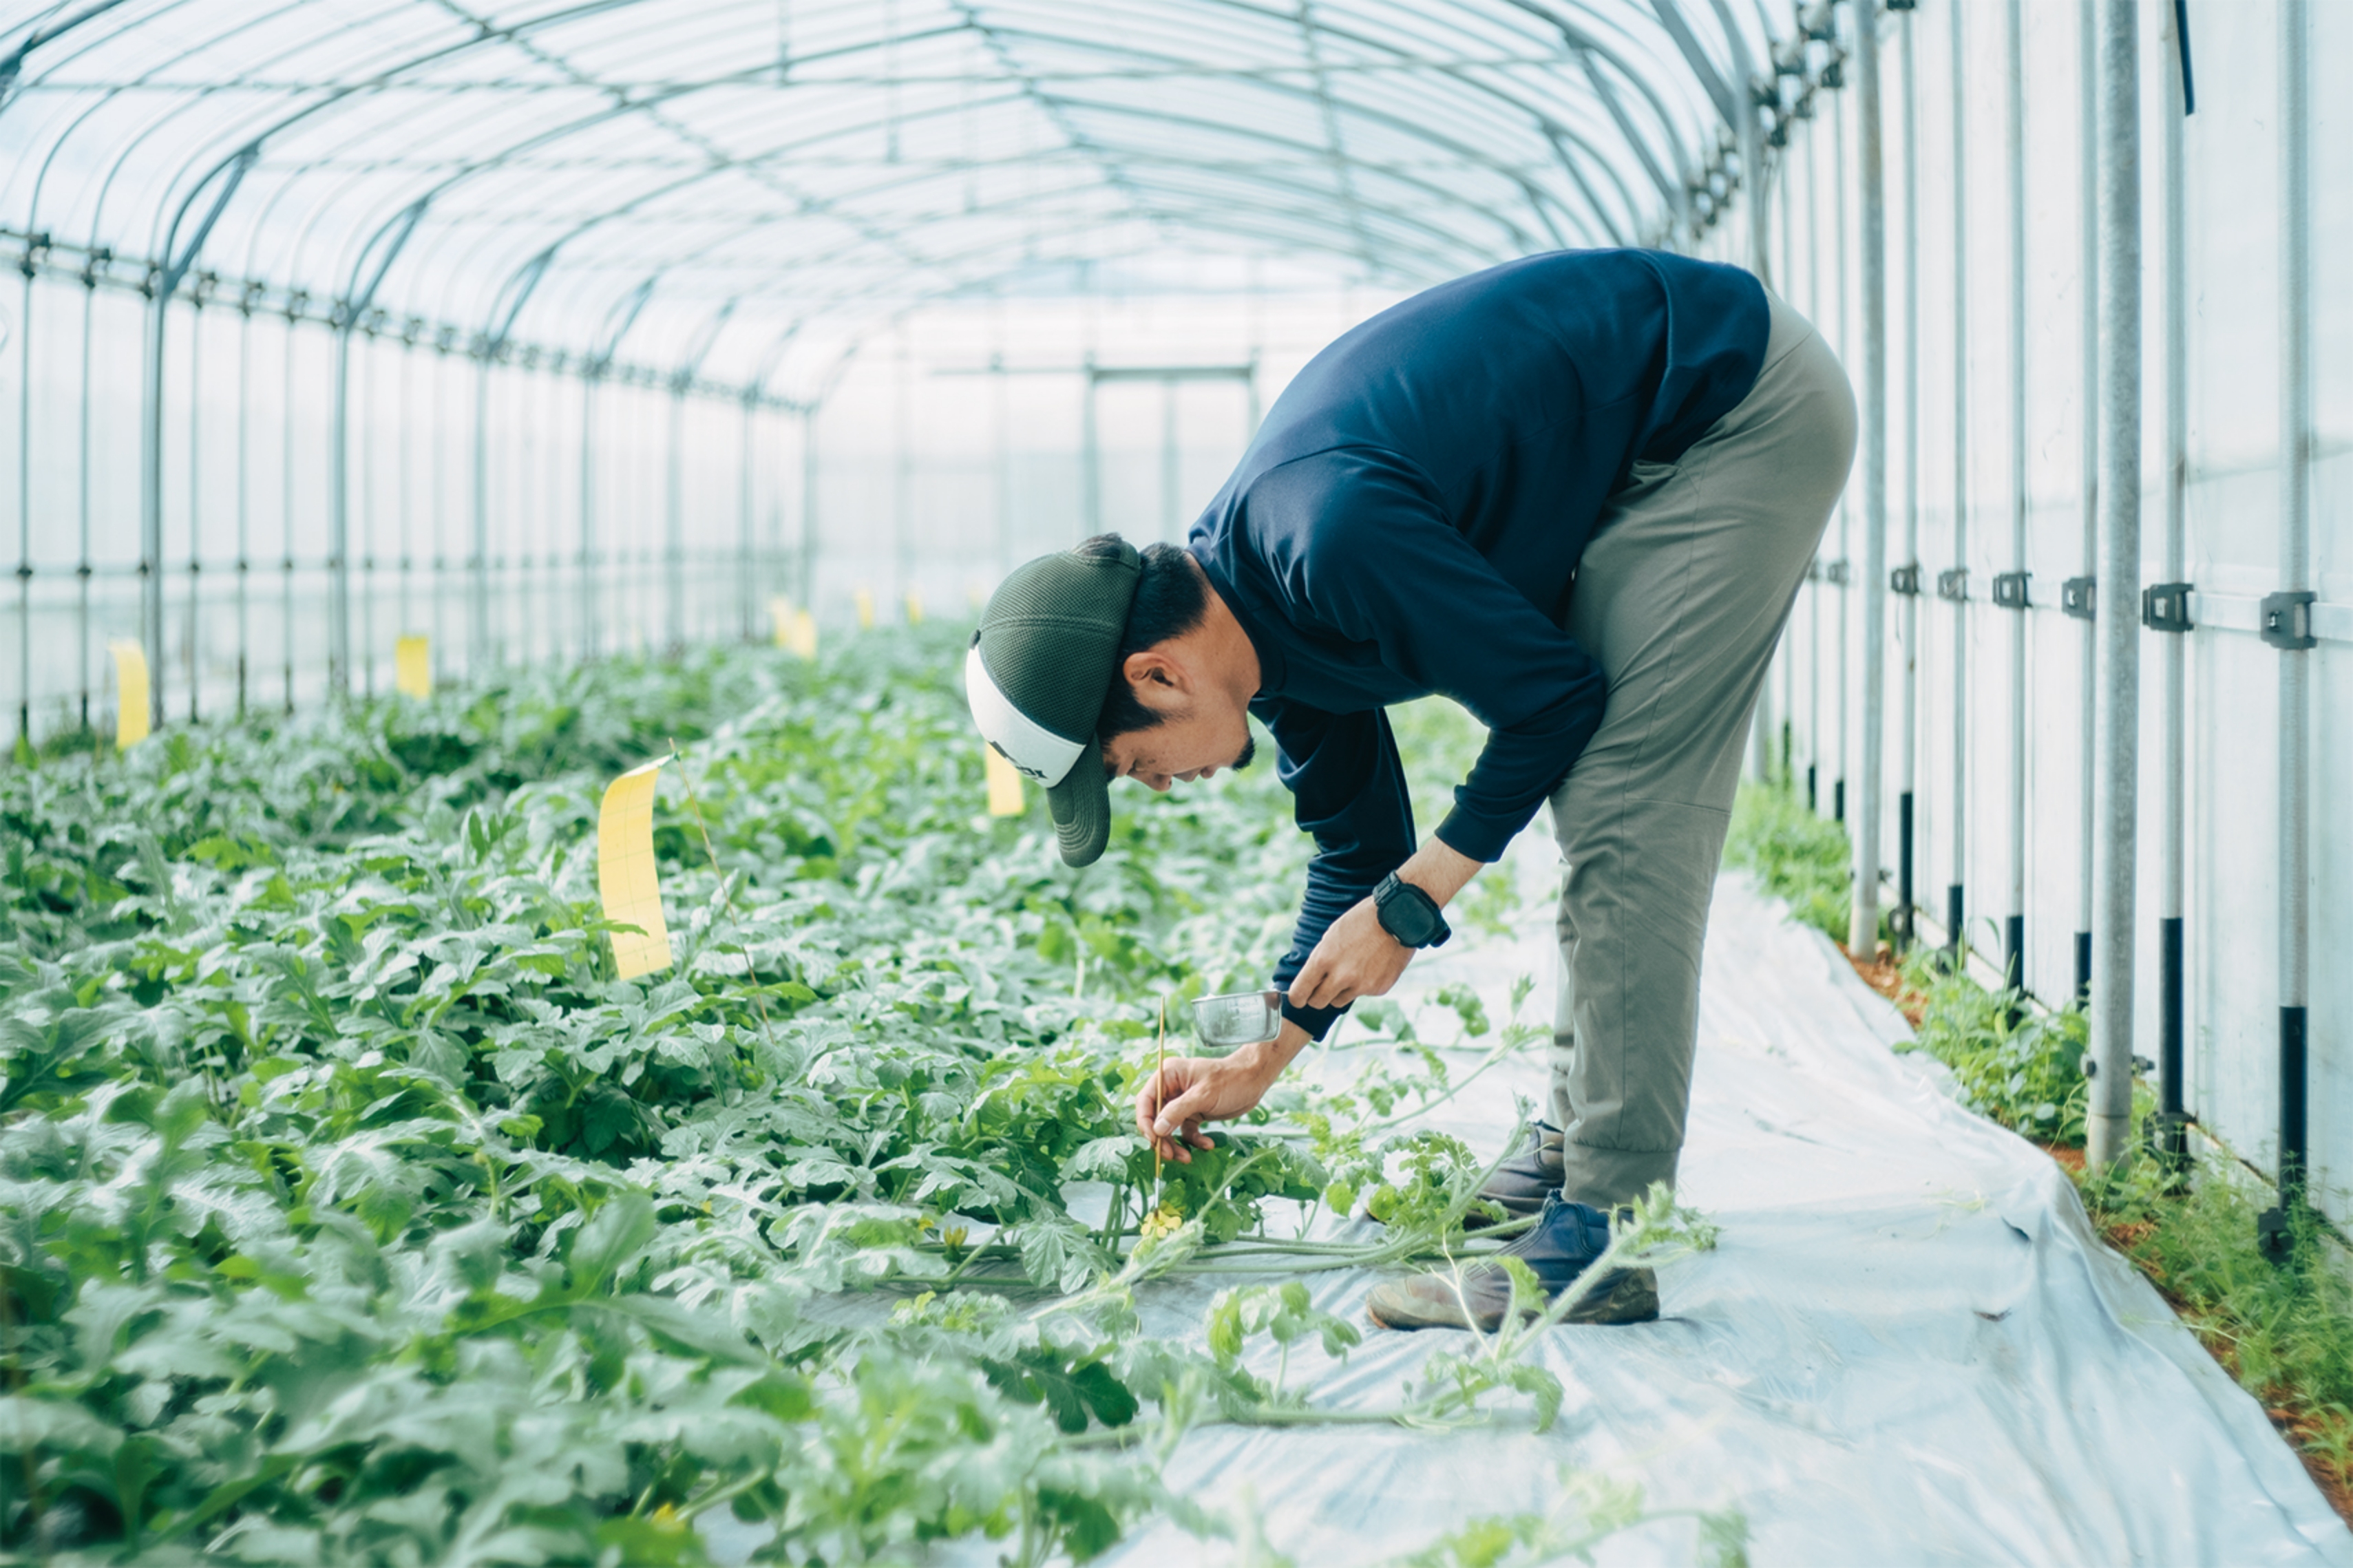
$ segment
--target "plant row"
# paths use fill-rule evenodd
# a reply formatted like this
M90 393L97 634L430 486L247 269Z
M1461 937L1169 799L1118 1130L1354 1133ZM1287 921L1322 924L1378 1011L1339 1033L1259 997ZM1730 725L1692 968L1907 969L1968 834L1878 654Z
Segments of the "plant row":
M1159 1489L1153 1459L1195 1422L1341 1419L1251 1365L1303 1339L1344 1355L1356 1331L1313 1310L1303 1289L1237 1280L1197 1350L1135 1332L1134 1289L1169 1269L1247 1275L1423 1256L1454 1237L1480 1176L1467 1150L1396 1124L1461 1085L1464 1057L1424 1046L1393 1008L1366 1069L1338 1092L1293 1088L1193 1163L1156 1172L1128 1112L1163 1007L1210 987L1260 984L1287 935L1303 848L1270 769L1182 796L1124 802L1110 854L1080 874L1060 867L1041 816L988 818L950 628L858 639L820 663L749 650L530 677L474 691L156 737L121 758L46 758L0 773L5 910L0 963L0 1551L73 1560L429 1563L699 1562L712 1510L765 1522L775 1561L914 1562L933 1540L982 1536L1020 1563L1092 1556L1150 1511L1224 1529ZM605 782L677 744L654 823L677 962L644 980L617 981L595 888L595 812ZM1377 1419L1468 1420L1490 1393L1553 1401L1511 1345L1477 1343ZM1356 1248L1303 1240L1301 1224L1325 1201L1388 1219L1385 1240ZM1508 1050L1533 1033L1455 994L1462 1037ZM1519 1521L1480 1536L1525 1553L1567 1527ZM1139 1221L1155 1210L1183 1218L1176 1236L1139 1244ZM1683 1234L1662 1209L1651 1245Z

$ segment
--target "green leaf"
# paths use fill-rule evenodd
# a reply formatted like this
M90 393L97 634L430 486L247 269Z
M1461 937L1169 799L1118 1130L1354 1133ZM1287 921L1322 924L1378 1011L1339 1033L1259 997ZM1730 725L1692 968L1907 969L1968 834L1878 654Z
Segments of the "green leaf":
M602 1289L624 1261L643 1248L655 1234L657 1224L653 1205L646 1194L634 1191L624 1191L603 1203L577 1234L569 1256L574 1291L584 1294Z
M1120 1540L1122 1531L1118 1518L1101 1500L1046 1486L1039 1490L1040 1511L1055 1529L1062 1546L1075 1562L1083 1563L1099 1556Z
M1021 1351L1009 1361L985 1357L980 1362L992 1384L1021 1403L1043 1404L1061 1431L1073 1434L1087 1430L1092 1417L1113 1428L1132 1423L1139 1408L1137 1398L1101 1359L1090 1357L1073 1364L1052 1347L1039 1346Z

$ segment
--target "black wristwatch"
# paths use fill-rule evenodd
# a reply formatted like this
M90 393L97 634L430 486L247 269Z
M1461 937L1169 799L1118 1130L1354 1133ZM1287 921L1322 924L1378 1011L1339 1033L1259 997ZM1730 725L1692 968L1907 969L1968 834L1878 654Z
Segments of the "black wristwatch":
M1380 883L1374 895L1377 918L1385 930L1400 943L1410 948L1432 948L1444 944L1452 934L1435 900L1416 885L1403 881L1393 871Z

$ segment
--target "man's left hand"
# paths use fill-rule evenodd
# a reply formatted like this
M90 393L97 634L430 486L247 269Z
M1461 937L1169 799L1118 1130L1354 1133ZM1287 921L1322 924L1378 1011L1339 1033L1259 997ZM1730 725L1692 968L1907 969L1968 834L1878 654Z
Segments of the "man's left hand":
M1380 924L1373 899L1360 900L1327 929L1292 984L1287 996L1293 1006L1323 1008L1345 1006L1360 998L1385 994L1403 973L1413 954Z
M1294 1007L1343 1007L1362 997L1386 994L1403 973L1414 952L1398 942L1380 922L1373 899L1360 900L1329 926L1289 989L1288 997ZM1419 887L1444 907L1476 873L1481 864L1432 837L1398 870L1399 878Z

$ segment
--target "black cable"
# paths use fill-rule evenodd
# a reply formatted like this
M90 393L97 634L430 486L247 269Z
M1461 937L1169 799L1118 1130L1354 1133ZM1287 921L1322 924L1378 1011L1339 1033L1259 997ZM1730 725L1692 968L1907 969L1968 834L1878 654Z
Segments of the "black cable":
M2180 69L2185 117L2194 113L2195 105L2188 14L2188 0L2174 0L2177 47Z

